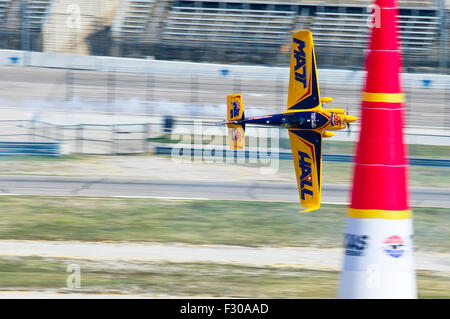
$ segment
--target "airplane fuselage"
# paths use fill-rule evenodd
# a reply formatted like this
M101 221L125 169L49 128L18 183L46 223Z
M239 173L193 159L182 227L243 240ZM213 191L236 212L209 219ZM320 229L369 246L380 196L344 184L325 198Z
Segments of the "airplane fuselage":
M264 116L246 118L243 120L228 122L235 124L251 124L273 126L281 126L286 128L290 128L312 130L339 130L345 128L348 121L347 115L343 114L345 110L338 110L340 114L336 114L335 112L328 112L324 109L312 110L304 111L289 111L281 113Z

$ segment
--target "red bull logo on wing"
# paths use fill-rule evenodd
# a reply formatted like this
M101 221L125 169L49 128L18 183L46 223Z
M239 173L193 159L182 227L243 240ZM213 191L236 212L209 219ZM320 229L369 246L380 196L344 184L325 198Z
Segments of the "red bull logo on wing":
M296 65L294 66L295 80L303 84L303 88L307 88L307 67L306 63L307 59L304 50L306 43L296 38L293 38L293 42L298 45L296 49L294 49L294 53L293 55L296 61Z
M313 191L309 189L306 188L307 186L312 188L313 184L312 183L312 172L311 163L306 161L306 159L310 159L310 156L304 152L298 151L299 159L299 166L301 171L300 182L300 187L301 199L303 200L305 199L305 195L308 195L313 196Z

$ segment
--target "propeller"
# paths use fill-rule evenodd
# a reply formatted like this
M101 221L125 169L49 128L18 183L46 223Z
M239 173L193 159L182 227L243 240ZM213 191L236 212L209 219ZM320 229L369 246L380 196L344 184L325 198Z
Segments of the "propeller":
M351 123L357 120L358 118L355 116L349 114L348 106L347 104L347 109L346 120L348 136L349 136L352 131L351 131L350 127L350 123Z

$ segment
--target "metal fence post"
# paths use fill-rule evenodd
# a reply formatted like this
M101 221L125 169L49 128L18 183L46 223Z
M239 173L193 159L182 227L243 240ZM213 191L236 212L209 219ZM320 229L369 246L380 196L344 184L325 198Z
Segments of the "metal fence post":
M107 82L107 91L108 91L107 96L108 112L106 113L113 114L114 114L115 110L114 111L115 95L115 72L116 71L112 70L108 71Z
M403 89L405 96L404 109L405 125L408 125L409 121L408 114L408 110L410 102L411 97L410 96L410 89L409 85L405 80L403 83Z
M413 99L414 101L413 94L413 89L410 83L409 90L409 99L407 99L407 102L405 106L405 116L407 123L409 123L410 126L413 123L410 123L412 111L413 111Z
M143 126L143 153L147 153L149 152L148 147L148 140L149 123L144 123Z
M35 120L30 120L30 124L29 131L30 141L33 142L35 141L35 133L36 135L35 131L36 127L35 129Z
M37 137L39 141L43 141L43 137L44 137L48 136L47 131L47 124L45 123L41 123L41 130L40 135L39 133Z
M241 77L238 75L233 78L234 82L233 80L233 90L234 94L239 94L241 90Z
M62 155L62 149L63 149L62 145L64 140L64 126L62 125L55 125L56 130L57 134L57 140L59 144L59 148Z
M198 82L197 84L198 79L197 79L196 75L191 75L191 89L190 87L191 95L191 106L192 106L196 105L197 101L198 87Z
M115 140L115 130L116 132L115 126L113 123L111 126L111 155L114 155L115 153L115 146L116 148L115 143L116 145Z
M450 97L450 83L447 81L446 85L444 89L444 111L445 113L444 118L443 116L445 122L444 125L445 129L450 128L450 115L449 117L450 109L449 107L450 103L449 101Z
M80 123L77 127L76 147L76 153L81 154L83 150L82 151L83 145L83 125L81 124Z
M65 96L66 102L70 101L73 97L73 96L74 76L73 71L69 69L66 69L65 78Z
M150 116L151 107L154 97L154 75L153 73L149 73L148 75L147 73L146 90L146 110L145 112L147 116Z
M284 98L283 95L283 80L279 77L278 76L276 80L275 95L275 101L274 105L279 106L282 102Z
M438 3L439 7L440 27L439 52L440 50L439 59L439 69L442 74L447 74L448 52L448 36L447 15L445 3L445 0L439 0Z
M55 125L56 131L56 135L58 143L59 142L61 142L64 138L63 126L59 125Z
M29 51L30 49L30 24L29 17L27 13L27 5L28 5L26 0L22 0L20 3L20 7L21 29L21 50L24 51ZM28 65L28 61L26 61L25 65Z

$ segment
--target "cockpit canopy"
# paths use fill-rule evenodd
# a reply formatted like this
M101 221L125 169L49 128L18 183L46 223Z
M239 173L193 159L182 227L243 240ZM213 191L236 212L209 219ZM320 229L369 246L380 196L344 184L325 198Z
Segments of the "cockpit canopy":
M309 129L314 129L319 128L327 124L328 120L325 116L320 113L316 112L303 112L299 113L287 113L284 122L286 126L290 128Z

